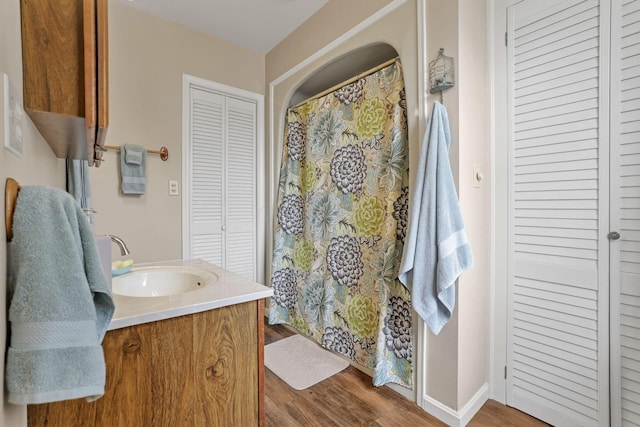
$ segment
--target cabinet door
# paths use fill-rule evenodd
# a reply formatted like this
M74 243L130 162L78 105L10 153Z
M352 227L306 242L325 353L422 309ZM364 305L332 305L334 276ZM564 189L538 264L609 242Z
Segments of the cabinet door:
M96 103L97 117L95 142L97 146L103 147L105 143L107 130L109 123L109 99L108 46L108 0L96 0L96 22L97 44L96 48L97 54L97 96ZM98 167L102 157L102 151L94 148L94 158Z
M57 157L64 158L87 159L90 165L94 165L94 156L98 161L102 153L94 150L96 141L103 146L108 124L108 67L107 0L21 0L21 16L24 100L25 109L38 129Z
M148 421L153 419L154 408L159 404L154 398L152 391L152 383L155 376L152 363L154 359L152 342L154 338L151 332L154 324L142 324L107 332L103 344L107 371L106 378L105 395L93 403L77 402L77 404L86 409L94 408L95 414L95 419L92 423L86 422L85 426L92 425L99 427L124 427L136 425L148 425Z
M608 188L608 133L601 131L608 128L608 66L607 59L609 6L606 1L588 0L526 0L509 8L508 58L511 112L510 182L509 305L507 403L553 425L572 426L605 426L609 423L608 392L608 244L605 238L608 226L608 198L602 189Z
M28 426L77 427L92 426L101 427L158 426L249 426L264 425L264 367L263 354L264 338L262 300L258 300L159 321L132 326L107 332L103 344L107 369L105 396L92 402L80 399L28 406Z
M194 358L195 388L195 406L202 409L196 412L194 425L203 426L257 426L260 412L259 380L262 369L259 360L263 343L259 342L257 321L263 320L258 314L258 306L262 301L253 301L204 312L194 318L194 333L193 354L198 356Z
M94 1L60 0L21 0L21 18L24 94L24 106L27 111L32 110L74 117L85 117L85 89L83 85L85 80L85 55L83 49L86 6L92 9L87 12L95 11ZM94 22L87 17L87 23ZM89 33L91 28L87 26ZM86 60L91 61L90 57Z
M93 164L93 155L96 138L96 132L98 119L97 102L97 87L98 81L97 68L98 70L97 61L98 57L97 50L96 0L83 0L83 46L84 68L84 109L85 133L87 152L90 157L90 164Z

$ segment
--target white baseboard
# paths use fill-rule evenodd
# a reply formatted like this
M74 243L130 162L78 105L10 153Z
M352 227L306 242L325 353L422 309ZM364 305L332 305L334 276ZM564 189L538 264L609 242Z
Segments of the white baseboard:
M464 406L461 410L457 411L452 409L436 400L428 396L423 396L421 407L427 412L452 427L465 427L473 417L480 409L489 398L489 387L486 382Z

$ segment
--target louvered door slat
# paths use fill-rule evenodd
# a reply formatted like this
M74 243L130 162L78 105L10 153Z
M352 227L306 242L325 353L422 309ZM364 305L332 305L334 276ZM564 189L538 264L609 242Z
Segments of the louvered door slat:
M604 425L609 413L601 414L601 402L607 390L601 379L602 370L600 332L599 267L601 263L599 246L600 190L600 57L600 2L592 0L542 1L526 0L512 7L510 60L513 132L511 189L512 223L510 239L513 259L511 273L511 353L508 384L510 404L555 425Z
M573 375L579 376L581 381L590 381L590 383L594 388L597 383L590 379L593 370L588 367L583 367L572 362L566 361L557 357L553 354L545 354L538 356L538 354L527 347L518 347L513 358L525 364L531 364L530 361L535 360L540 362L551 371L556 370L563 373L561 376L571 379Z
M518 148L518 153L516 161L519 165L527 164L528 159L538 159L547 156L556 159L556 156L570 155L577 160L581 160L587 158L592 158L592 156L585 156L584 151L597 148L597 138L589 132L581 132L582 137L575 141L559 142L535 146L523 147ZM563 160L570 160L568 159L560 159Z
M526 319L521 319L516 316L514 324L517 328L521 329L530 333L537 337L542 337L551 338L562 341L570 340L576 343L576 348L591 352L595 352L598 350L592 346L594 342L592 338L587 338L579 336L574 336L571 332L559 330L545 326L536 322L532 323Z
M529 235L549 237L554 237L578 239L589 240L593 240L597 239L597 233L593 230L586 230L582 228L574 229L558 227L560 228L552 228L545 224L546 226L531 227L523 226L518 227L521 235Z
M552 120L566 112L566 105L570 103L573 111L585 111L595 109L598 107L597 103L593 97L589 99L580 99L570 102L566 102L560 105L524 112L517 114L517 118L519 122L529 122L535 120Z
M532 315L523 311L521 312L515 312L514 319L516 321L521 321L530 324L534 323L544 327L550 330L554 330L557 325L553 319L545 317ZM594 330L592 328L569 324L570 323L565 323L563 330L566 333L570 333L576 336L589 340L593 340L597 337ZM562 375L571 375L571 372L566 372ZM589 382L596 383L593 379L589 379Z
M558 112L552 116L542 115L538 118L533 118L522 115L517 115L515 131L519 132L533 129L546 128L550 126L563 125L567 123L578 122L586 120L590 120L598 117L598 113L597 106L592 106L591 108L585 109L580 105L575 104L571 106L571 112L567 113L565 105L565 112Z

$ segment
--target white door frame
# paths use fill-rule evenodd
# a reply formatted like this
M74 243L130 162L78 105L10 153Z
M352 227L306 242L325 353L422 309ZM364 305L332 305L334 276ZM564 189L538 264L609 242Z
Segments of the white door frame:
M491 41L492 60L491 79L491 113L493 129L492 148L492 175L496 178L492 180L493 238L493 255L491 300L492 306L490 392L493 399L501 403L506 404L507 386L506 375L507 357L508 291L508 273L507 266L509 229L508 231L509 193L508 183L509 179L508 161L509 129L503 117L507 117L509 109L507 94L507 49L505 43L507 31L506 13L508 7L516 4L521 0L491 0L493 13L489 28Z

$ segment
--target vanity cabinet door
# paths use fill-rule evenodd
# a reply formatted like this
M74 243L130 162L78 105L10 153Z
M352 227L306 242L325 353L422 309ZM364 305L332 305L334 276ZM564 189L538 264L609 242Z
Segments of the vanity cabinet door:
M148 420L152 419L154 404L151 390L152 378L152 342L153 336L150 332L152 324L143 324L108 332L103 342L103 346L107 370L105 391L105 395L93 403L87 403L82 400L77 400L78 406L83 406L87 413L84 417L88 425L121 427L147 425ZM93 411L96 415L94 419L90 419Z
M252 302L225 307L202 313L194 319L194 353L199 356L194 360L195 374L196 406L202 406L202 411L197 411L195 425L208 426L257 426L259 417L259 399L258 380L259 376L258 343L257 311L259 303Z
M102 153L94 148L96 144L103 145L108 124L108 65L107 0L21 0L21 20L24 94L24 108L56 156L62 158L88 159L90 165L99 165Z
M186 426L264 426L264 364L263 355L264 337L263 300L258 300L179 317L108 331L103 342L107 373L105 395L92 403L80 399L28 406L28 426L75 427Z

